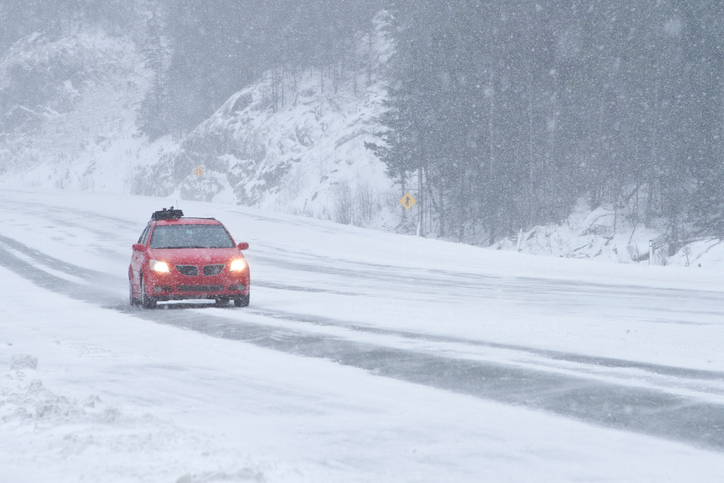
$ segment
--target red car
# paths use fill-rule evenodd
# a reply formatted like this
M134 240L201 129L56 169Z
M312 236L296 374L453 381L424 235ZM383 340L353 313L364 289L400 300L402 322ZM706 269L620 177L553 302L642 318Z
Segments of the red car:
M237 307L248 306L250 294L250 274L248 265L241 251L249 248L248 242L236 244L222 223L212 218L199 218L183 217L183 211L171 209L154 212L150 221L134 246L129 270L130 304L153 309L158 301L193 299L213 299L221 306L232 300Z

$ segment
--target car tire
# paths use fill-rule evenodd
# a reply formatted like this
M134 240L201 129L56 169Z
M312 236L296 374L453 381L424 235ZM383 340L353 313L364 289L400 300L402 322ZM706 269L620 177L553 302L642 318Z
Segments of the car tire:
M129 297L130 305L133 306L138 306L142 303L139 299L134 297L133 294L132 284L130 280L129 281Z
M247 307L249 304L250 299L250 295L246 295L234 299L234 305L237 307Z
M143 308L150 309L155 308L157 304L156 300L152 298L147 296L145 288L145 283L143 273L141 273L140 276L141 298L141 305Z
M219 299L216 299L215 301L215 305L218 307L224 307L228 306L229 302L229 299L227 298L223 298Z

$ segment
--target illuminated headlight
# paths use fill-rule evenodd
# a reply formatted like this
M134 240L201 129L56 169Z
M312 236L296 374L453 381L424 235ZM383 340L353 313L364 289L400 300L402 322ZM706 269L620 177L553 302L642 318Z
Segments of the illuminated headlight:
M155 260L151 260L149 261L150 269L156 272L163 273L168 273L170 272L168 264L165 262Z
M242 271L246 269L247 268L247 264L245 259L237 259L232 262L230 267L230 271L234 272L237 271Z

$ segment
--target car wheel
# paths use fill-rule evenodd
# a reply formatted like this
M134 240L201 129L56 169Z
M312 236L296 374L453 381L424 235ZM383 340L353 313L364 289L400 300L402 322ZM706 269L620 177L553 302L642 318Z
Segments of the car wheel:
M148 309L156 307L157 301L152 298L148 297L145 288L145 283L143 273L141 273L140 277L141 283L140 281L141 293L141 303L142 307Z
M220 298L222 299L216 299L215 301L215 305L221 307L222 307L228 306L229 302L229 299L225 298Z
M236 307L247 307L249 304L250 299L250 295L245 295L234 299L234 303Z
M133 292L132 285L131 281L129 279L129 295L130 305L133 306L137 306L141 304L141 301L133 296Z

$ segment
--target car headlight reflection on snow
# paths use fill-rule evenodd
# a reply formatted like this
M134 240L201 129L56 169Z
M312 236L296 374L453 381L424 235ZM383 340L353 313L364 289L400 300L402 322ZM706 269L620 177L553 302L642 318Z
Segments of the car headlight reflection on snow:
M149 261L150 269L156 272L163 273L168 273L170 272L168 264L165 262L155 260L151 260Z
M242 271L246 269L247 268L247 264L245 259L235 259L231 264L230 271L234 272L238 271Z

